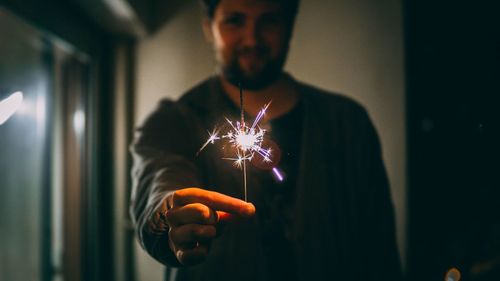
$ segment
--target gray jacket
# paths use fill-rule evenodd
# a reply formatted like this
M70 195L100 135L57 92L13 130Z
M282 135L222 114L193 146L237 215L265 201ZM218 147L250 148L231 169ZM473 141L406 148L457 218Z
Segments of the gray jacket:
M374 128L365 110L357 103L343 96L326 92L296 81L303 107L302 139L300 163L296 192L295 245L297 260L296 268L298 280L379 280L388 281L401 279L400 263L396 245L393 208L378 138ZM197 151L207 138L207 131L223 121L224 115L229 117L233 114L218 79L213 77L204 81L189 91L176 102L164 100L137 131L137 136L131 148L134 158L131 212L141 244L150 255L167 266L166 280L269 280L267 269L273 261L265 261L257 235L259 230L254 220L229 226L221 237L214 240L209 257L201 265L182 267L169 249L167 231L152 231L147 224L168 192L183 187L201 187L241 198L241 172L229 162L221 159L212 145L196 157ZM249 177L249 198L257 190Z

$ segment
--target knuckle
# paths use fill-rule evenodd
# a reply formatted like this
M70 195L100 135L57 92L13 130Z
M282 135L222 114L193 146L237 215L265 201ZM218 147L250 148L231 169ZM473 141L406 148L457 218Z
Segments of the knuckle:
M170 227L171 225L172 227L174 220L175 222L175 209L170 209L172 210L169 210L165 212L165 216L166 220Z
M163 201L166 210L169 210L173 208L174 206L174 202L173 198L175 191L171 191L173 192L169 192L168 196L164 199L164 203Z
M216 236L216 227L214 226L209 225L207 226L202 227L204 228L199 229L198 235L205 238L212 238Z
M197 217L201 222L205 222L209 220L211 216L211 211L209 207L203 204L199 203L192 204L195 211Z
M172 201L174 205L182 200L179 199L181 199L185 196L185 192L182 188L181 190L177 190L173 192L171 196L172 196Z
M171 209L166 211L165 213L165 217L166 221L170 228L178 224L179 216L179 208L175 207Z
M210 236L214 237L217 236L217 228L214 226L209 226L208 228L208 232Z

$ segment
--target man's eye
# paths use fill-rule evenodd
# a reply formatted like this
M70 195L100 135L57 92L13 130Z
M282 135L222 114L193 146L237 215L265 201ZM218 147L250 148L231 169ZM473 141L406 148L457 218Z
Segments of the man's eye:
M284 23L284 19L283 16L279 15L274 15L274 14L272 15L267 15L262 17L260 21L261 24L268 26L275 26L280 25Z
M227 17L223 22L228 25L240 26L243 25L244 21L244 18L240 16L230 16L232 17Z

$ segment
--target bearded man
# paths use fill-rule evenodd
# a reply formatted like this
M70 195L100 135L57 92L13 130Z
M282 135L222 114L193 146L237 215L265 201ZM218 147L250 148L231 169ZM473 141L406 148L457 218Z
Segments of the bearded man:
M166 266L166 280L378 280L388 281L401 279L400 265L395 240L394 213L378 137L366 111L357 103L346 97L318 89L300 82L283 71L298 7L298 0L205 0L206 16L203 27L207 40L212 44L218 73L192 88L177 101L164 100L139 129L132 147L134 157L132 202L131 211L141 244L150 255ZM249 165L248 169L249 203L241 200L243 181L241 171L234 168L231 162L224 160L220 149L210 145L200 155L195 154L207 139L207 129L224 122L225 117L238 120L240 112L240 86L244 92L244 108L246 116L255 117L263 106L272 100L262 125L273 142L278 144L279 166L287 177L283 182L276 181L267 170Z

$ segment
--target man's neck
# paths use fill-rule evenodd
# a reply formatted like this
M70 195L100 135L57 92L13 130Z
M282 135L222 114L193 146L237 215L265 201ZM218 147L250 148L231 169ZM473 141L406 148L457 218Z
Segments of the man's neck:
M281 78L269 86L261 90L247 90L243 89L244 103L244 108L246 113L253 117L257 115L264 105L272 101L271 105L266 112L266 119L269 120L276 118L287 113L293 109L299 100L298 90L294 81L289 76L284 74ZM223 77L219 75L223 89L232 102L239 107L240 105L240 89L232 84Z

